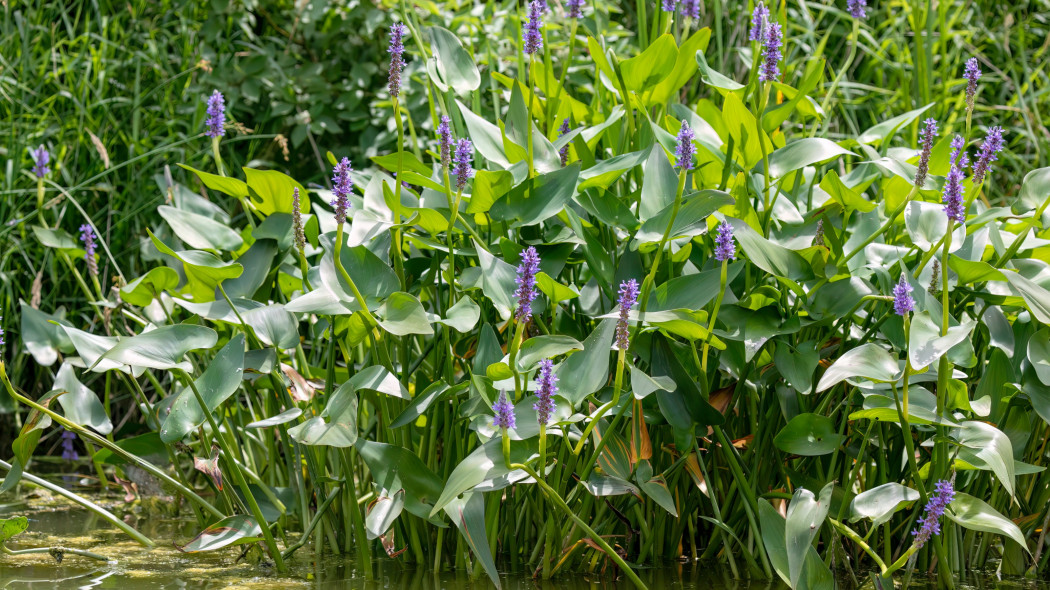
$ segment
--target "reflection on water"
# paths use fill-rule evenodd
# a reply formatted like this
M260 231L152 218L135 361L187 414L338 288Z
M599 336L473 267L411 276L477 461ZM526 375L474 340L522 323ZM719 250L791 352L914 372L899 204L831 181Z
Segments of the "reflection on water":
M129 516L130 523L159 544L150 551L128 541L124 535L90 513L79 510L31 511L30 532L9 543L13 549L61 544L93 551L115 559L112 565L70 556L59 566L48 556L0 556L0 590L36 589L203 590L226 588L320 588L338 590L366 590L392 588L411 590L460 590L492 587L486 578L472 580L466 572L434 572L389 559L376 562L376 580L369 582L355 572L350 560L335 556L317 560L304 548L293 561L292 573L280 577L266 567L239 561L236 547L212 553L188 555L175 550L174 544L184 542L195 534L193 523L180 519ZM786 586L766 581L733 580L729 572L711 564L673 563L641 570L639 574L651 589L714 590L782 590ZM574 574L561 576L551 581L533 580L528 572L508 572L503 575L503 587L509 590L562 589L625 590L632 587L627 580L612 581L612 566L603 574ZM964 580L960 587L978 590L1007 589L1050 590L1050 585L1024 580L1000 580L986 577ZM913 580L912 588L923 590L934 587Z

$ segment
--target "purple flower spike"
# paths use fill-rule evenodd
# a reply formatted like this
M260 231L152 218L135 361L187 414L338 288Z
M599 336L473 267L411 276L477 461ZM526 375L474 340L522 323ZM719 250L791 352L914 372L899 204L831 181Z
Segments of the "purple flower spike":
M866 18L867 0L847 0L847 9L853 18L858 19L862 19Z
M37 149L29 151L34 161L34 166L32 170L39 180L41 179L51 171L47 165L50 160L50 155L47 149L41 144Z
M967 167L969 162L964 147L964 141L960 136L956 136L951 143L952 151L950 159L951 163L943 191L942 201L945 205L944 210L946 215L951 219L961 223L965 223L965 210L963 204L963 182L965 178L963 170Z
M520 323L530 320L532 312L531 306L537 295L535 274L539 271L540 258L535 248L531 246L522 251L520 264L517 268L517 276L515 280L518 286L516 290L517 306L515 316Z
M699 0L681 0L681 11L683 15L695 21L695 20L699 19L700 13L700 5Z
M762 54L762 64L760 64L759 80L765 82L775 81L779 79L780 73L778 65L781 55L782 34L780 25L777 23L769 23L766 27L766 32Z
M451 163L451 155L453 140L450 124L451 122L449 116L443 115L437 130L439 136L440 146L440 155L442 166L447 169Z
M953 474L951 479L938 481L935 485L933 491L930 495L918 528L911 533L915 536L915 542L919 548L923 547L931 537L940 533L940 517L944 515L947 508L954 498L955 494L954 485L955 475Z
M296 186L293 190L293 236L296 247L301 253L305 248L306 242L302 217L301 212L301 199L299 190Z
M539 0L532 0L529 5L528 16L528 20L523 31L524 53L531 55L542 49L543 45L543 40L541 32L543 25L542 17L544 10L544 4Z
M570 119L566 117L558 129L558 137L561 137L570 131ZM568 162L568 155L569 145L567 144L559 150L559 154L562 166L566 166Z
M687 122L683 120L682 125L677 137L676 160L675 166L684 170L691 170L693 166L693 159L696 150L694 145L695 133L689 126Z
M403 40L406 28L402 23L393 23L390 28L389 37L390 38L388 51L391 59L389 68L388 83L388 89L391 97L395 99L399 96L401 85L401 77L405 62L403 58L404 49Z
M938 133L938 128L936 120L932 118L927 118L924 122L924 127L920 134L921 152L915 178L915 186L920 189L923 187L927 178L929 169L929 161L933 146L934 140Z
M1001 127L997 126L990 128L984 142L978 153L977 161L973 168L973 185L980 185L984 180L986 175L990 170L991 163L997 160L998 154L1004 147Z
M89 271L92 276L98 276L98 271L97 262L95 258L95 254L97 246L95 242L95 235L92 226L88 224L84 224L79 227L80 235L80 240L84 246L85 254L84 258L88 266Z
M455 167L454 172L457 179L457 190L463 191L474 172L472 167L473 147L471 140L463 138L457 142L455 154Z
M674 12L677 4L677 0L662 0L662 10L665 12Z
M718 227L718 231L715 240L715 248L714 257L719 262L724 262L728 260L734 260L736 251L733 233L733 226L727 221L723 221Z
M74 444L76 437L74 433L64 429L61 435L62 459L68 461L76 461L79 459L79 455L75 449Z
M501 428L511 429L515 428L516 422L516 418L513 404L509 400L505 391L501 391L500 395L493 407L494 415L494 427Z
M910 312L914 311L915 300L910 295L914 288L908 282L904 274L902 274L897 285L893 287L894 305L894 310L897 315L905 316Z
M536 382L538 387L536 395L537 400L533 407L537 412L537 417L538 421L541 426L546 426L549 422L555 408L554 396L558 390L557 384L559 379L554 373L553 368L553 362L549 359L545 359L540 362L540 369L536 378Z
M615 340L617 348L624 351L628 350L629 346L629 329L628 324L629 316L629 312L636 302L639 295L639 287L638 282L634 279L629 279L621 283L619 290L619 316L615 332Z
M752 41L764 41L766 36L766 30L769 20L769 13L768 9L763 2L759 2L755 7L752 16L749 38Z
M207 101L207 114L205 135L214 138L218 138L224 136L225 114L225 104L223 95L216 89L210 96Z
M582 11L584 4L584 0L568 0L566 4L569 18L575 18L577 19L582 17Z
M978 81L982 73L978 61L976 57L970 57L965 64L963 77L968 81L965 93L967 106L969 111L973 110Z
M347 217L347 213L351 206L350 197L353 184L351 176L352 170L350 159L345 157L335 167L332 179L335 198L331 201L331 205L335 210L335 217L338 224L341 225L346 222Z

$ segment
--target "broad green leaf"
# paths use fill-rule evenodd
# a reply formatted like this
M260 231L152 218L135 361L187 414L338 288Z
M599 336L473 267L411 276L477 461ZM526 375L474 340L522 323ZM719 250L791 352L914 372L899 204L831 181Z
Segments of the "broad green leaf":
M775 571L784 582L790 584L791 578L786 535L786 521L766 499L760 498L758 502L758 518L764 546L768 557ZM801 573L794 588L798 590L826 590L834 587L832 574L815 549L810 546L806 554Z
M672 204L644 222L634 238L640 243L660 243L669 221L674 217L669 239L706 234L708 230L707 219L718 209L734 203L734 199L727 193L716 190L703 190L684 200L676 214Z
M1050 324L1050 291L1017 272L1004 272L1008 281L1021 295L1027 307L1041 324Z
M488 534L486 530L485 505L482 494L478 493L465 494L462 498L455 498L448 502L443 508L463 535L472 553L479 561L497 590L501 590L501 583L488 540Z
M764 153L768 155L773 152L774 146L765 132L760 130L755 116L750 112L736 93L729 93L725 95L722 113L722 121L734 141L736 156L742 156L742 165L745 170L751 170L762 158Z
M235 198L240 198L249 196L248 188L246 183L240 180L235 178L217 175L197 170L180 163L179 166L184 169L194 173L207 188L221 192Z
M938 246L944 237L947 230L947 218L944 213L943 205L921 201L910 201L905 212L905 225L914 245L927 252L935 247L939 252L943 249ZM956 223L953 228L952 239L949 249L952 253L962 247L966 237L966 225Z
M170 267L162 266L153 268L143 275L135 279L120 289L120 293L123 300L133 305L144 307L148 305L163 292L171 290L177 287L179 280L178 273Z
M446 29L437 26L433 26L428 29L431 42L430 47L434 54L434 70L438 76L436 82L446 88L451 87L460 95L479 89L481 79L478 69L470 55L463 47L458 37ZM427 72L431 71L429 63Z
M422 392L414 397L406 408L394 420L391 424L391 428L399 428L415 422L433 404L445 398L459 395L469 387L469 382L465 381L451 387L442 381L438 381L433 383Z
M502 317L506 318L510 316L511 310L517 306L517 302L514 298L516 271L514 266L494 256L482 247L476 243L479 263L482 273L483 294L490 299Z
M580 164L573 164L566 167L529 179L510 190L506 195L495 202L491 208L491 214L497 219L508 221L514 220L510 227L528 226L538 224L559 213L574 195L580 172Z
M283 173L273 170L259 170L246 167L242 168L253 204L262 213L267 216L275 212L288 213L293 213L294 189L298 189L301 196L306 195L306 189L299 183ZM306 198L301 198L302 213L308 213L310 200Z
M521 344L516 361L519 372L528 372L544 359L552 358L578 350L583 350L585 346L572 337L560 335L541 335L529 339Z
M240 276L226 280L223 284L224 289L229 297L234 299L239 298L251 299L262 286L273 279L270 274L274 262L279 252L277 242L271 239L258 239L235 261L244 268ZM282 216L287 214L277 213L273 216ZM272 215L269 219L274 219Z
M20 302L21 334L22 342L39 365L46 366L52 365L57 361L59 351L70 352L74 350L72 343L61 326L69 323L64 318L64 310L60 308L54 315L42 312L28 305L24 302Z
M704 83L717 89L724 94L737 91L743 89L745 86L733 80L721 73L715 70L708 65L704 51L697 51L695 57L699 70L701 74L701 78Z
M622 62L620 66L624 84L628 90L638 93L644 97L652 92L658 84L668 77L674 71L679 51L673 36L669 34L665 34L652 41L646 49L638 55Z
M479 320L481 311L479 306L469 297L462 297L451 307L447 309L446 318L437 320L438 322L454 329L459 332L464 333L470 332Z
M862 132L857 138L857 142L868 144L876 145L889 138L892 138L896 131L914 121L923 113L935 104L931 103L917 109L912 110L879 123Z
M1030 552L1023 534L1018 526L1012 521L1001 514L985 502L961 491L956 491L954 498L945 514L950 519L966 529L1002 535L1011 539L1023 548L1026 552Z
M768 155L769 171L772 178L779 178L789 173L819 162L823 162L844 155L857 155L829 140L823 138L813 137L800 139L774 151Z
M851 522L856 522L863 518L871 520L872 526L876 527L890 520L897 511L919 500L920 496L919 492L896 482L889 482L858 494L851 502Z
M986 262L968 260L950 253L949 258L949 268L956 273L959 285L967 285L980 282L995 281L1007 281L1006 277L1004 273Z
M304 412L299 408L291 408L275 416L261 420L255 421L245 425L245 428L254 429L266 428L288 423L294 421Z
M54 229L33 225L32 231L39 242L46 247L53 248L61 251L71 258L83 257L86 252L82 249L82 245L72 236L63 230L59 229Z
M379 325L386 331L395 336L404 336L413 334L430 335L434 333L427 316L425 309L415 296L402 292L395 292L379 307L378 314L380 318Z
M245 336L239 333L229 341L214 357L194 384L204 401L209 412L214 412L220 408L227 399L235 393L240 386L243 378ZM207 417L193 391L188 387L182 387L171 407L170 412L164 420L160 432L161 440L168 444L178 441L205 423Z
M93 367L105 359L134 367L154 368L156 369L189 371L193 368L189 361L181 361L190 350L209 349L216 344L219 335L213 330L204 326L189 324L178 324L159 328L121 340L94 363Z
M286 310L284 306L279 304L272 304L250 310L242 314L245 323L250 326L263 344L283 350L294 349L299 343L298 322L292 314Z
M479 116L461 102L456 100L474 147L480 152L485 159L505 169L510 168L511 163L504 150L502 135L500 128Z
M228 226L202 215L168 206L162 205L157 209L162 218L167 222L176 236L190 247L198 249L220 251L236 251L244 244L240 235Z
M197 553L217 550L225 547L257 542L263 540L263 533L260 526L253 517L245 515L235 515L221 520L205 529L185 545L177 548L184 553Z
M960 452L960 457L965 460L973 458L977 459L979 463L969 460L970 464L978 464L982 462L993 472L1010 495L1014 496L1015 468L1012 442L1007 435L992 425L978 421L964 421L961 429L952 432L952 434L964 448Z
M653 475L652 470L648 461L640 461L636 473L635 480L645 495L653 500L662 508L676 518L679 516L677 507L663 475Z
M683 366L672 349L668 339L662 336L654 336L655 341L652 356L651 374L655 381L668 380L673 381L677 386L672 392L661 388L655 392L660 410L666 420L679 431L688 431L695 425L705 426L720 425L726 422L723 414L713 407L700 389L692 373ZM564 377L569 378L570 373Z
M542 271L536 274L536 281L538 289L552 301L556 303L572 299L579 297L579 293L575 288L561 284Z
M64 362L56 375L53 389L68 392L57 398L67 419L79 425L88 427L102 435L107 435L113 431L113 425L99 397L91 390L78 380L72 366Z
M453 470L431 512L432 516L462 494L471 490L482 491L495 491L523 481L529 477L524 471L508 469L504 460L501 436L489 440L477 448L461 461ZM539 442L534 439L511 441L511 464L524 464L536 455Z
M799 253L772 242L761 236L744 221L727 217L726 220L732 224L735 237L749 260L761 269L778 277L786 278L796 282L812 279L814 275L812 268L808 260Z
M935 322L928 311L913 314L910 333L909 350L909 361L912 367L917 371L921 370L936 361L953 347L967 339L976 325L976 321L970 320L959 326L949 327L947 335L941 337L941 329L939 322Z
M818 498L810 491L801 487L797 488L788 506L785 524L785 535L790 583L793 588L797 587L814 540L819 533L830 508L834 483L828 483L822 489Z
M665 150L654 148L650 152L643 168L641 195L639 206L639 219L644 222L653 217L672 204L677 190L678 177L667 156ZM665 229L667 223L665 218L664 225Z
M362 370L349 379L348 383L356 390L363 390L372 391L407 400L411 398L409 392L400 382L396 376L381 366L373 365Z
M893 382L897 380L901 373L897 360L881 346L872 343L868 343L847 352L837 359L825 372L819 381L816 392L822 392L844 380L861 378L881 382Z
M469 202L466 210L466 214L476 214L488 212L494 204L510 191L514 185L514 175L505 170L490 171L486 170L480 170L475 173L472 188L472 193L469 197Z
M390 496L380 494L370 507L365 520L365 527L368 539L373 540L386 534L403 510L405 501L405 489L399 489Z
M374 482L382 489L391 490L396 483L406 491L405 508L408 512L440 526L439 521L431 516L434 503L442 492L442 481L413 452L400 446L369 441L359 438L355 446L367 466Z
M343 267L365 299L369 309L375 309L388 297L399 290L400 283L393 269L365 246L348 247L345 243L341 249L340 258ZM326 251L320 266L320 273L323 284L342 301L348 303L353 309L359 309L360 305L355 299L348 284L335 267L332 251L334 240L324 240Z
M326 407L319 416L314 417L288 430L288 434L298 443L310 446L326 446L344 448L353 446L358 441L357 415L358 411L358 400L353 383L345 381L331 396Z
M556 369L560 380L560 392L576 409L590 395L600 389L608 380L609 367L616 321L611 319L604 319L583 342L583 351L572 355Z
M666 104L672 97L676 96L689 81L698 69L698 63L694 56L700 51L707 48L711 37L711 31L710 27L703 27L695 32L681 44L674 66L670 74L654 88L647 98L648 104Z
M0 519L0 546L8 540L24 532L28 529L28 519L24 515L7 519Z
M836 171L833 169L828 171L820 184L820 188L829 194L834 201L841 205L846 212L855 211L868 212L873 210L877 206L873 202L866 200L863 196L844 184L839 177Z
M1043 327L1029 338L1027 349L1027 357L1040 381L1044 384L1050 385L1050 328Z
M177 252L171 249L147 229L153 243L161 253L171 256L183 263L183 269L187 279L187 287L196 302L206 302L215 300L215 292L219 284L228 279L240 276L243 270L241 264L226 262L208 252L193 250Z
M774 364L788 383L798 392L802 394L809 394L812 389L813 381L813 376L819 361L820 355L813 341L808 341L795 348L785 342L778 341L774 355Z
M810 413L803 413L792 418L774 439L774 444L781 450L787 453L804 456L818 456L830 454L838 450L846 438L835 430L835 423L828 417Z

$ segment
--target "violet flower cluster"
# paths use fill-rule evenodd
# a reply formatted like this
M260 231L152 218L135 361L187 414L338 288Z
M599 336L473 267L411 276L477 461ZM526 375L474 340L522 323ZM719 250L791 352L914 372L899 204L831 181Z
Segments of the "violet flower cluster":
M537 296L536 283L536 274L539 270L540 259L535 247L530 246L521 253L521 261L517 269L517 275L515 281L518 286L516 290L517 306L515 314L517 321L522 322L528 321L531 317L532 312L531 307L533 302Z
M911 532L915 537L915 544L920 548L924 546L932 536L939 534L941 530L940 519L955 496L954 483L954 474L950 480L940 480L935 484L933 492L929 497L923 516L919 522L919 527Z
M346 222L348 212L351 206L350 198L353 182L351 177L352 169L350 159L345 157L335 166L332 179L334 199L330 202L335 211L335 217L337 224L341 225Z
M968 111L973 112L978 81L982 74L978 61L976 57L971 57L965 63L963 76L967 81L967 86L965 92L966 102Z
M674 12L677 4L677 0L662 0L661 7L664 12Z
M437 130L439 136L440 150L440 158L442 166L447 169L451 163L451 156L453 141L450 118L446 115L442 115L440 123Z
M388 51L390 55L390 62L388 80L388 88L391 98L396 99L399 95L401 87L401 80L402 72L405 66L405 62L403 58L404 49L403 40L406 29L405 25L401 23L393 23L390 28L389 37L390 38Z
M681 11L683 15L693 20L699 19L700 15L700 4L699 0L681 0Z
M1004 147L1002 131L1002 127L996 126L989 129L984 142L979 150L976 163L974 164L972 172L974 185L979 185L984 181L986 174L990 171L991 163L997 160L998 154Z
M749 38L752 41L764 41L766 32L766 27L769 21L769 13L768 9L763 2L758 2L753 10Z
M553 369L553 361L549 359L545 359L540 362L540 368L535 380L538 386L536 394L537 400L533 407L537 412L537 420L541 426L546 426L549 422L555 408L554 396L558 390L557 384L559 379Z
M50 159L50 155L47 149L41 144L37 149L29 151L35 164L32 171L37 177L39 179L41 179L51 171L48 165Z
M90 273L93 277L98 275L98 268L95 256L97 246L95 242L95 235L92 226L88 224L84 224L79 227L80 235L80 240L84 246L85 254L84 258L87 264Z
M225 116L225 105L224 98L221 92L215 90L207 100L207 114L205 135L214 138L218 138L224 136Z
M618 291L619 295L618 306L619 304L619 316L615 331L615 340L616 346L619 350L626 351L629 347L629 328L628 324L630 311L637 301L639 294L639 283L634 279L630 279L622 282Z
M61 435L62 459L68 461L76 461L79 459L79 455L75 449L74 445L74 441L76 437L74 433L67 430L63 430Z
M566 4L567 11L568 17L577 19L582 17L582 11L584 4L584 0L568 0Z
M494 426L498 428L503 428L510 429L515 428L516 422L514 407L508 398L505 391L501 391L499 396L496 402L493 406L494 415Z
M765 29L765 36L763 40L762 61L759 67L759 80L765 82L775 81L779 79L780 73L778 64L781 56L782 33L780 24L775 23L768 23Z
M723 221L718 227L715 242L714 258L719 262L723 262L735 259L735 245L733 231L733 226L727 221Z
M524 52L529 55L533 55L543 48L543 41L541 30L543 26L542 17L544 10L544 4L539 0L532 0L529 5L528 14L528 19L523 31Z
M693 160L696 150L694 143L695 139L695 133L690 127L686 121L682 121L682 125L677 137L676 158L676 162L675 166L683 170L691 170L693 166Z
M866 18L867 0L847 0L847 9L853 18L858 19L862 19Z
M938 132L938 126L936 120L932 118L927 118L924 122L924 127L919 136L921 145L921 149L919 162L917 166L914 186L920 190L925 184L929 170L929 162L934 142Z
M454 160L455 165L454 172L456 177L457 189L460 191L464 190L474 171L472 167L473 151L473 145L470 139L462 138L457 141Z
M910 312L914 311L915 300L910 295L914 288L909 284L904 274L901 274L899 281L893 288L894 306L895 313L900 316L905 316Z
M947 175L942 198L945 213L949 219L961 223L965 222L964 194L963 182L965 178L964 170L969 164L968 158L965 152L964 141L961 136L956 136L951 143L952 151L949 171Z

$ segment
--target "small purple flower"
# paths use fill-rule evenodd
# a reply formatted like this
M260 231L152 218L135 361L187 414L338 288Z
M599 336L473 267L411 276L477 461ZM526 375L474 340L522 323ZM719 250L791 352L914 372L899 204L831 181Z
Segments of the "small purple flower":
M905 316L910 312L914 311L915 300L910 295L914 288L908 282L904 274L902 274L897 284L893 287L894 305L894 310L897 315Z
M677 0L662 0L662 10L665 12L674 12L677 4Z
M951 163L943 191L942 201L945 205L944 210L949 219L962 223L965 223L965 210L963 204L963 183L965 176L963 171L968 165L968 158L964 149L964 141L960 136L956 136L951 143L952 151L950 159Z
M223 95L216 89L207 100L207 114L205 135L214 138L218 138L224 136L225 114L225 105Z
M915 186L920 189L924 186L929 170L929 161L933 146L934 140L938 133L938 128L936 120L932 118L927 118L924 122L924 127L920 134L920 140L921 146L920 159L917 167L915 179Z
M513 429L516 424L516 418L513 404L509 400L505 391L501 391L496 403L493 405L494 417L494 426L498 428Z
M965 92L967 107L968 111L973 111L978 81L982 74L978 61L976 57L971 57L965 63L963 76L968 82Z
M695 133L690 127L686 121L683 121L677 137L676 158L676 162L675 166L684 170L691 170L693 166L693 159L696 150L694 145Z
M780 25L777 23L769 23L766 27L766 34L762 54L762 62L760 65L759 80L765 82L774 81L779 79L780 73L778 65L781 55L782 34Z
M394 23L390 26L389 39L389 46L388 51L390 55L390 62L388 80L388 89L391 97L395 99L399 96L401 85L401 77L405 62L403 58L404 49L403 40L406 29L405 25L401 23Z
M335 210L335 217L338 224L342 225L347 220L347 213L351 206L350 197L353 184L351 176L352 170L350 159L345 157L335 166L332 179L335 198L331 201L331 205Z
M615 341L618 349L625 351L629 348L629 329L628 324L630 311L636 302L639 295L639 287L638 282L634 279L629 279L621 283L619 290L619 316L615 332Z
M97 246L95 242L95 234L91 225L87 224L82 224L79 229L80 233L80 240L84 246L85 254L84 258L88 266L89 271L92 276L98 276L98 271L97 262L95 258L95 254Z
M984 180L986 175L990 170L991 163L997 160L998 154L1004 147L1002 132L1002 127L996 126L989 129L984 142L979 150L976 163L973 167L973 185L980 185Z
M437 129L440 145L440 157L443 168L448 168L451 163L451 156L453 140L450 122L450 118L446 115L442 115L440 124Z
M523 32L524 52L530 55L534 54L543 48L543 40L541 32L543 25L542 17L544 10L544 4L539 0L532 0L529 5L528 16L528 20Z
M955 494L954 485L955 476L953 472L951 479L938 481L934 487L933 493L930 495L918 528L911 533L915 536L915 542L918 547L923 547L931 537L940 533L940 517L944 515L947 508L954 498Z
M766 30L769 20L769 13L768 9L763 2L758 2L755 7L752 16L749 38L752 41L764 41L766 36Z
M715 245L714 257L719 262L724 262L730 260L734 260L736 251L733 233L733 226L727 221L723 221L718 227Z
M699 0L681 0L681 13L694 21L699 19L700 13L700 5Z
M537 412L537 417L538 421L541 426L546 426L549 422L555 408L554 396L558 390L557 384L559 379L554 373L553 368L553 362L549 359L545 359L540 362L540 368L535 380L538 386L536 394L537 400L533 407Z
M566 117L558 129L558 137L561 137L570 131L570 119ZM568 155L569 145L567 144L559 150L560 159L563 167L567 165L568 161Z
M463 138L457 141L454 160L455 164L454 172L457 180L457 189L460 191L464 190L469 180L473 174L472 162L473 156L473 145L470 139Z
M62 459L66 461L76 461L80 458L74 446L74 441L77 437L74 433L67 430L63 430L61 435Z
M50 160L50 155L47 149L41 144L36 150L31 150L30 153L34 161L34 166L32 170L39 180L41 179L51 171L47 165Z
M5 342L4 337L5 333L2 327L0 327L0 348L2 348L5 344ZM2 316L0 316L0 322L2 322ZM1 363L3 361L1 360L0 360Z
M306 242L301 211L301 199L299 189L296 187L293 188L293 232L294 242L298 250L301 252L305 249Z
M566 4L569 18L578 18L582 17L582 11L584 4L585 0L568 0Z
M858 19L862 19L866 18L867 0L847 0L847 9L853 18Z
M531 246L522 251L520 264L517 268L517 275L515 281L518 286L516 290L517 306L515 316L519 322L529 321L532 313L531 306L537 295L535 274L539 271L540 258L535 248Z

